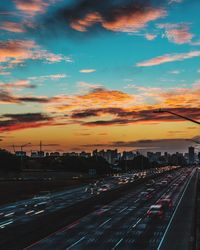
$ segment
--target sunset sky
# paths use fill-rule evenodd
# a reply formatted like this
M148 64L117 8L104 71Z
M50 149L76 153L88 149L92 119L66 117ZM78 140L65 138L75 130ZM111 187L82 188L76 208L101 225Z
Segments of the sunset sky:
M78 151L83 150L90 151L96 148L117 148L121 150L143 149L151 151L186 151L188 146L195 144L185 139L195 138L200 135L200 126L165 113L160 114L152 112L160 108L165 108L183 115L200 121L200 16L200 0L151 0L7 0L0 3L0 147L12 150L11 144L19 145L31 142L27 150L36 150L40 140L48 146L43 150L60 151Z

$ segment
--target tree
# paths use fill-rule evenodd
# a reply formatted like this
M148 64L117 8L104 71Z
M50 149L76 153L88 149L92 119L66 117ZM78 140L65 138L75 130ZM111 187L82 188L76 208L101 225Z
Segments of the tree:
M3 171L7 172L10 171L19 171L20 169L21 164L20 162L20 158L18 158L18 157L3 149L0 149L0 170Z

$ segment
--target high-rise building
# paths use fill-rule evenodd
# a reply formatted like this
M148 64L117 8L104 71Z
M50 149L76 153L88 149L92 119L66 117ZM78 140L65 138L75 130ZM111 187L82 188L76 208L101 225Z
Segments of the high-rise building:
M189 161L189 164L194 164L195 158L195 156L194 147L189 147L188 152L189 158L188 156L189 160L188 158Z

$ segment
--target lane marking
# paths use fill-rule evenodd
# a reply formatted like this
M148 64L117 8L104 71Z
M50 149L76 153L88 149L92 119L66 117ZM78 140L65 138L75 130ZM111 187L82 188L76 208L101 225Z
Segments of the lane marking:
M4 217L8 217L14 215L15 212L10 212L12 213L5 214Z
M103 226L112 219L110 218L104 222L101 224L100 224L99 228Z
M68 250L72 248L72 247L76 245L80 242L85 239L85 236L83 237L77 241L67 248L65 249Z
M127 207L123 208L123 209L118 212L121 213L129 207Z
M112 249L112 250L116 249L119 244L123 241L123 238L121 238Z
M46 210L41 210L37 212L35 212L35 215L39 214L44 212Z
M157 250L160 250L166 235L171 225L176 213L183 198L188 186L190 183L190 182L196 171L195 170L188 181L187 185L185 187L178 203L169 222L167 227L161 240L157 248Z
M138 223L143 219L141 217L132 227L132 228L136 227Z
M10 221L7 221L0 223L0 228L4 228L5 226L10 224L13 223L13 220L8 220Z
M27 215L34 212L34 210L31 210L24 213Z

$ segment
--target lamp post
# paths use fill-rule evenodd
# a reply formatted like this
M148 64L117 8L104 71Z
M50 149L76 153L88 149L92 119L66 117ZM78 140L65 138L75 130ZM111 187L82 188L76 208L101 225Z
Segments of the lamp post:
M184 116L181 115L169 110L165 109L157 109L159 110L155 110L154 113L168 113L173 115L184 119L190 121L199 125L200 125L200 122L191 118Z

